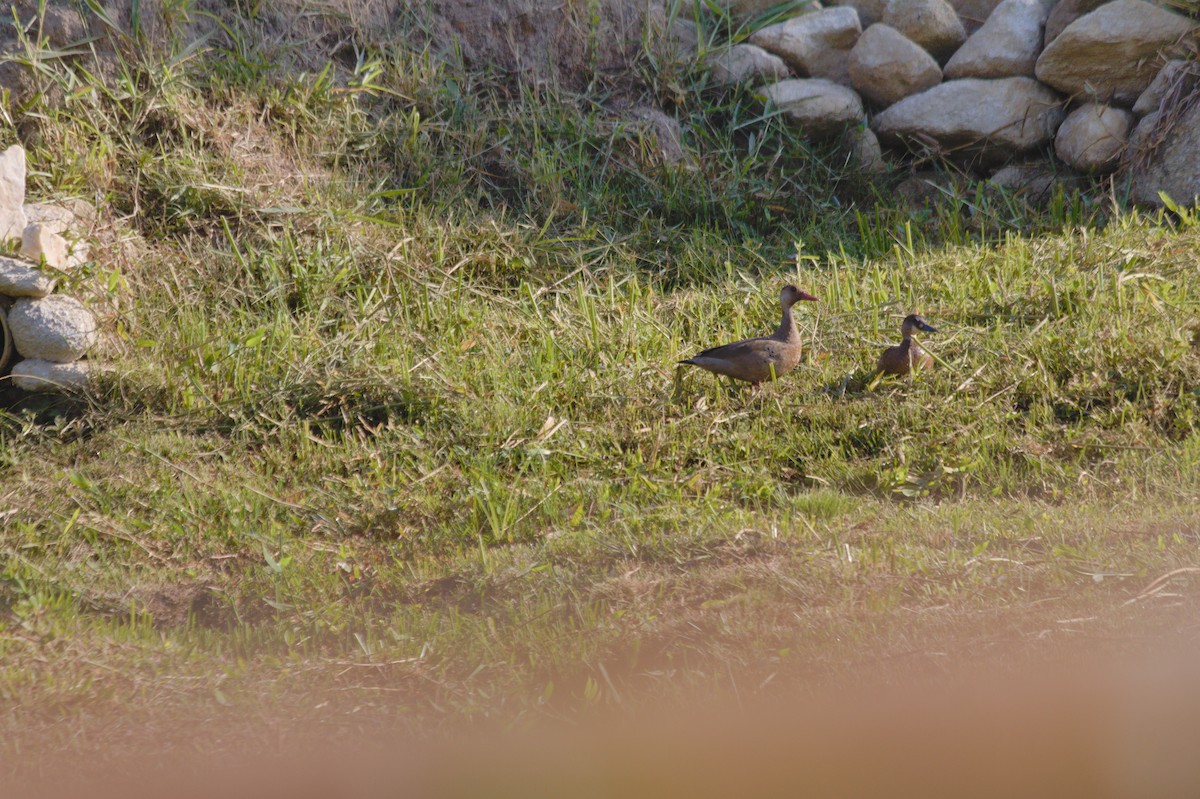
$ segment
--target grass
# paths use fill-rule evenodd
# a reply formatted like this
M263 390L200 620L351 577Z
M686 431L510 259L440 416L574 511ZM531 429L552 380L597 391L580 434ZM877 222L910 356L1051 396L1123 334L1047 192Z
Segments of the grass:
M651 81L644 99L671 97L689 159L663 164L649 133L605 106L606 85L587 97L471 73L419 50L354 43L354 61L297 75L279 42L268 53L257 13L229 11L203 46L139 46L118 35L107 74L28 44L42 94L11 111L6 137L30 148L32 196L95 195L108 225L94 263L67 281L103 314L114 373L88 398L6 398L0 478L0 697L9 752L41 739L88 748L96 717L125 734L162 707L186 720L248 713L305 715L326 696L332 718L365 713L421 728L473 719L572 718L645 695L840 676L877 659L936 648L969 658L992 642L1048 630L1052 642L1071 637L1061 618L1125 619L1123 604L1162 573L1195 564L1200 434L1196 330L1200 231L1191 215L1147 215L1075 195L1038 210L980 187L954 191L930 209L905 209L843 167L837 145L808 145L742 93L716 94L693 67L675 65L697 90L682 97ZM700 348L773 329L780 285L793 280L822 299L801 314L807 356L798 371L759 393L729 389L701 371L675 372L675 362ZM920 310L943 332L924 340L939 366L916 379L876 381L871 366L908 311Z

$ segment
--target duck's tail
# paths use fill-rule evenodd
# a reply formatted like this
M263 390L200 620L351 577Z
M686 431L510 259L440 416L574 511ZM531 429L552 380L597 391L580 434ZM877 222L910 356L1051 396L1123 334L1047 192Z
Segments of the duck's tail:
M690 358L683 360L677 361L677 364L683 364L696 365L695 360Z

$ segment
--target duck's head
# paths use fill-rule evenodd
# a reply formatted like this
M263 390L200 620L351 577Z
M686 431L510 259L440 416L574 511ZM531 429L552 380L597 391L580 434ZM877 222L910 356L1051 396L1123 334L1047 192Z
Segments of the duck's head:
M793 285L787 285L782 289L780 299L783 307L788 308L800 301L817 301L816 297L804 291Z
M925 332L935 333L939 330L928 324L919 314L911 314L903 320L902 327L902 335L909 336L915 330L919 330Z

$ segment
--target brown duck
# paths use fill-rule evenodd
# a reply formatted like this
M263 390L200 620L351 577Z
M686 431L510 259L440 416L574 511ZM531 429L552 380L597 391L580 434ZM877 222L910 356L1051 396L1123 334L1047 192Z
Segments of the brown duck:
M885 374L894 375L905 375L913 370L932 369L934 359L911 337L914 330L933 333L939 332L917 314L911 314L903 320L901 328L902 336L901 344L887 348L881 355L878 361L877 370Z
M781 291L782 321L773 335L748 339L705 350L694 357L678 362L697 366L710 372L755 384L780 377L793 370L800 360L802 346L800 336L793 317L792 306L799 301L816 301L817 298L790 284Z

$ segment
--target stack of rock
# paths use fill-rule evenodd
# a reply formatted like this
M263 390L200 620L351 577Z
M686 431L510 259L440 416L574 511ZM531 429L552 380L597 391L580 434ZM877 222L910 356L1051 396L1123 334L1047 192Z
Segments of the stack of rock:
M1181 120L1166 120L1160 111L1186 93L1179 90L1200 71L1194 57L1196 21L1146 0L980 0L926 0L834 0L842 4L825 9L816 3L800 15L758 30L745 42L708 55L714 81L765 83L756 92L810 136L825 137L850 132L867 168L883 169L878 141L901 148L941 154L986 167L1045 148L1052 142L1057 157L1074 170L1095 175L1118 168L1133 149L1155 144L1160 154L1145 158L1133 178L1135 199L1155 203L1161 189L1188 203L1200 188L1200 109ZM1155 166L1175 150L1194 160L1182 176L1177 166ZM759 10L755 0L721 0L735 12ZM1182 114L1197 104L1170 106Z
M5 339L0 347L0 375L7 374L6 382L28 391L53 391L84 388L88 383L89 365L83 358L98 338L96 320L77 298L53 293L58 281L55 275L72 269L88 259L88 248L80 234L80 228L90 223L91 209L86 203L67 205L37 203L25 204L25 152L19 145L0 152L0 240L21 240L20 259L0 256L0 331Z

